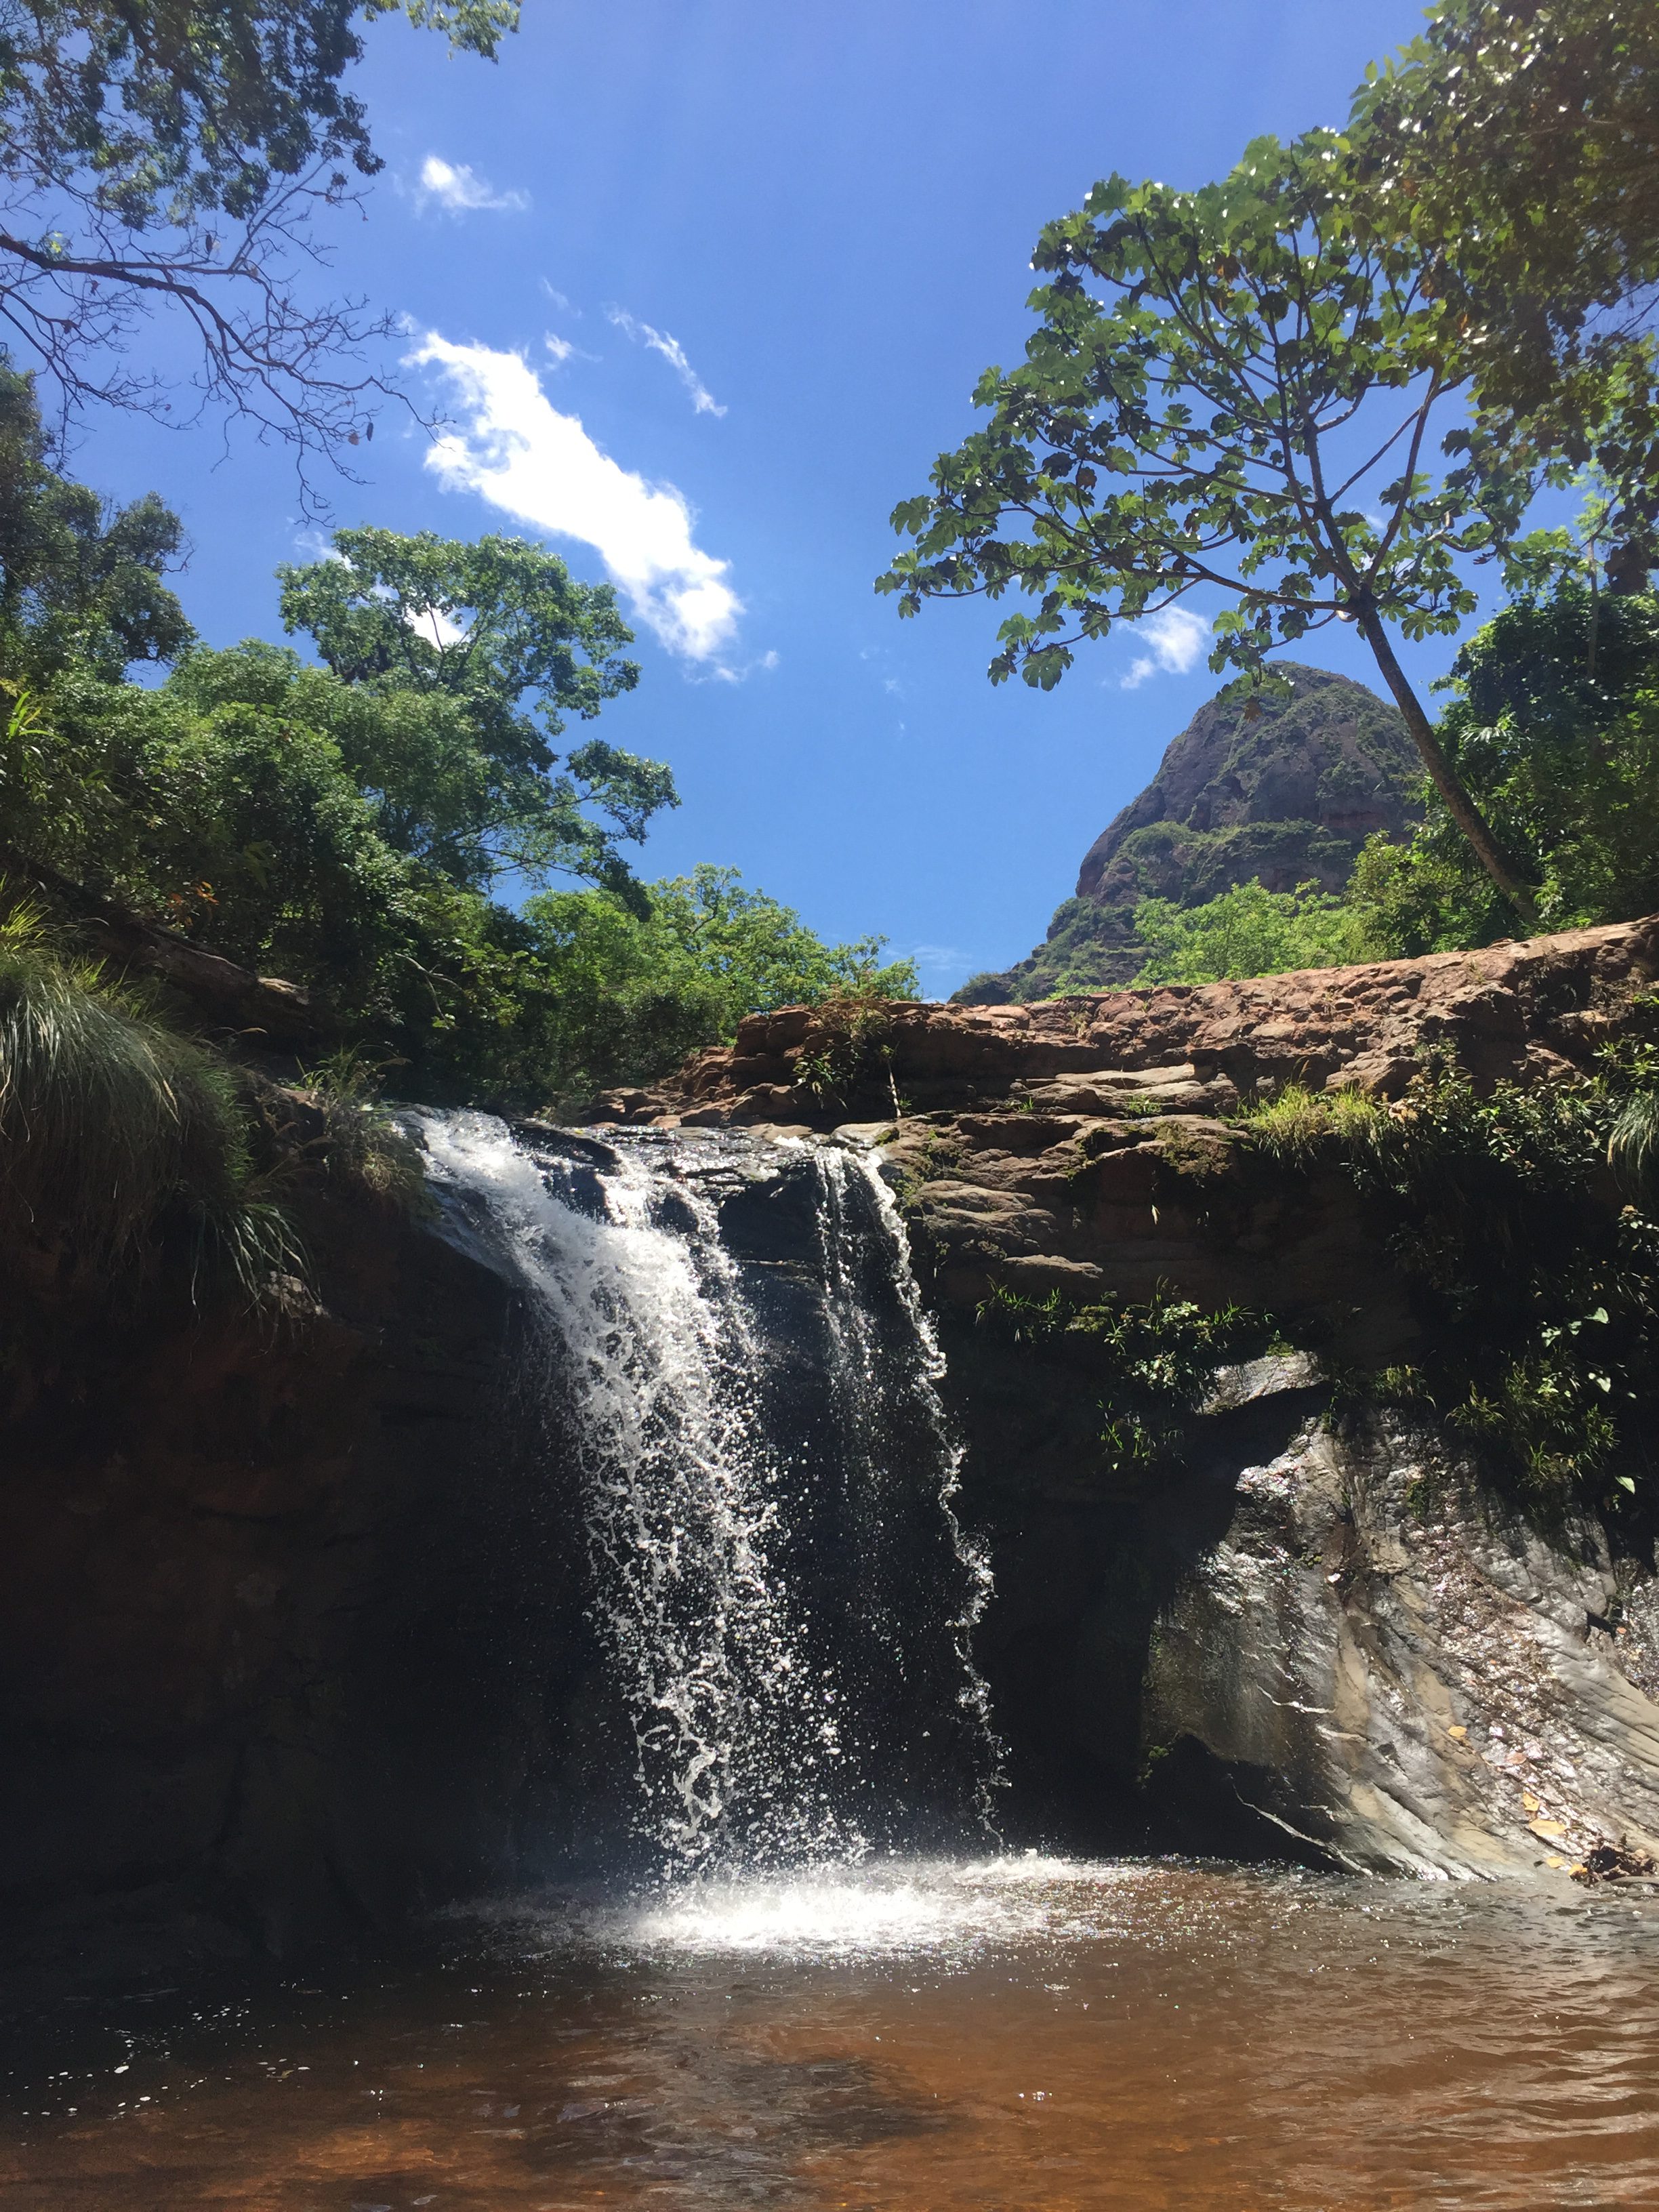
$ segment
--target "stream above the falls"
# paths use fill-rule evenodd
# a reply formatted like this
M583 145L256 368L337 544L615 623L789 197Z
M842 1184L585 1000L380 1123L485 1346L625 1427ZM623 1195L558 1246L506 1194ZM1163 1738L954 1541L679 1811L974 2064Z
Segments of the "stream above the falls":
M215 1995L162 1990L83 2002L27 2023L28 2065L9 2059L0 2192L15 2212L180 2212L183 2207L257 2207L267 2212L574 2212L574 2208L872 2208L873 2212L1261 2212L1638 2205L1659 2202L1659 1912L1641 1891L1547 1895L1525 1885L1421 1884L1183 1862L1072 1862L1031 1856L684 1881L625 1903L563 1896L512 1899L433 1923L421 1946L366 1972Z

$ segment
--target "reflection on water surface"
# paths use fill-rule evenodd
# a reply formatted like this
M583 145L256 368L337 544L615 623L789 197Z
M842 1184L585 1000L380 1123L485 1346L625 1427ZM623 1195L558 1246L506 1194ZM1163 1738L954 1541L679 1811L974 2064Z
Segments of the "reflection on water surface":
M0 2177L9 2212L238 2207L285 2212L567 2212L567 2208L883 2207L883 2212L1071 2212L1071 2207L1257 2212L1659 2205L1659 1910L1640 1892L1585 1894L1350 1881L1259 1869L1025 1858L955 1866L911 1862L680 1890L621 1907L580 1899L505 1904L442 1923L428 1954L335 1988L295 1986L226 2004L180 1992L80 2006L30 2023L10 2091Z

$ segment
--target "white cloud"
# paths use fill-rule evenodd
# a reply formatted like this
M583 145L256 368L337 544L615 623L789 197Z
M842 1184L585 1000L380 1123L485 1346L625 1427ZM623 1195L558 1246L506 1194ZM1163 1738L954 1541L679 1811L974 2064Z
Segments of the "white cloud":
M576 349L572 343L550 332L544 336L544 343L545 349L556 364L562 365L575 353Z
M606 308L608 320L634 339L661 355L673 368L692 399L695 411L724 417L727 408L717 403L693 369L680 343L670 335L658 331L616 306Z
M427 155L421 170L417 198L422 204L431 199L452 213L487 210L519 212L529 208L529 196L518 189L499 192L465 164L453 164L434 154Z
M434 442L427 460L448 488L475 492L495 506L550 535L573 538L594 548L635 614L668 648L696 662L714 659L733 636L744 605L726 580L729 564L704 552L692 541L693 518L683 495L671 483L652 485L601 452L575 416L559 412L549 403L529 363L520 354L452 343L430 331L410 359L437 368L450 380L470 420Z
M436 606L420 611L407 610L404 620L417 635L427 639L441 650L462 641L467 634L465 629L459 625Z
M1133 625L1136 635L1144 640L1150 650L1139 655L1121 683L1121 688L1133 690L1158 672L1182 674L1190 672L1207 647L1212 633L1210 623L1195 613L1176 605L1165 608Z

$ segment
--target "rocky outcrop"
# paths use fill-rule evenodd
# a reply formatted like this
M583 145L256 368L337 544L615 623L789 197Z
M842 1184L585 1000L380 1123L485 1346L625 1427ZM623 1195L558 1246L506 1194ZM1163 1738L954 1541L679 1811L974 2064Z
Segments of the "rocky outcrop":
M1355 1869L1459 1875L1649 1865L1659 1857L1659 1659L1653 1578L1616 1569L1601 1528L1581 1518L1547 1539L1447 1457L1433 1438L1376 1417L1346 1429L1304 1422L1279 1455L1239 1472L1225 1533L1195 1558L1157 1624L1149 1646L1142 1737L1151 1796L1194 1814L1249 1811L1321 1855Z
M597 1103L597 1121L684 1127L782 1123L822 1127L884 1113L899 1120L998 1101L1109 1120L1113 1105L1152 1085L1159 1103L1212 1111L1243 1094L1292 1079L1321 1087L1351 1084L1393 1097L1404 1089L1426 1047L1450 1051L1482 1084L1587 1073L1598 1047L1617 1034L1632 994L1659 977L1659 917L1421 958L1293 973L1253 980L1085 994L1024 1007L974 1007L894 1002L863 1010L793 1008L745 1019L732 1046L703 1052L668 1086L610 1094Z
M1005 974L976 976L956 995L965 1004L1030 1001L1062 991L1130 982L1147 956L1134 931L1134 906L1145 896L1197 906L1235 885L1259 879L1269 890L1289 891L1310 880L1333 893L1346 886L1361 843L1378 830L1398 839L1419 815L1413 791L1422 767L1397 710L1352 679L1298 663L1282 663L1276 671L1288 689L1248 703L1216 696L1170 744L1153 781L1115 817L1084 857L1074 896L1057 910L1044 944Z
M1024 1008L890 1006L854 1032L843 1015L799 1009L746 1023L732 1050L704 1054L673 1089L607 1101L616 1120L837 1132L839 1141L876 1146L904 1198L917 1264L939 1314L964 1439L963 1510L990 1543L998 1593L979 1638L1024 1820L1085 1843L1160 1838L1198 1849L1284 1850L1327 1864L1443 1875L1639 1869L1659 1848L1659 1604L1652 1559L1613 1558L1601 1528L1583 1518L1542 1533L1484 1486L1449 1442L1335 1390L1333 1379L1414 1358L1422 1325L1390 1250L1346 1176L1263 1175L1225 1111L1241 1097L1294 1081L1398 1097L1431 1049L1461 1064L1478 1084L1558 1082L1587 1073L1659 974L1659 920L1452 955L1201 988L1093 995ZM1271 1313L1307 1351L1231 1372L1188 1422L1180 1468L1114 1474L1102 1462L1100 1391L1063 1366L988 1336L980 1310L992 1288L1084 1302L1167 1295Z

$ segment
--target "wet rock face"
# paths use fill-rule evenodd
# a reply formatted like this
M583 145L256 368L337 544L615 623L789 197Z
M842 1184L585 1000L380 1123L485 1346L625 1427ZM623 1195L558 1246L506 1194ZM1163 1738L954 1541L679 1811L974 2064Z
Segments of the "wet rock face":
M256 1948L283 1950L303 1936L370 1925L520 1863L557 1809L537 1793L534 1753L558 1743L558 1652L529 1650L517 1624L534 1602L556 1623L579 1614L562 1559L500 1418L517 1320L510 1285L428 1225L403 1224L366 1206L313 1209L305 1222L327 1304L301 1328L197 1315L185 1299L112 1314L6 1297L0 1315L8 1353L0 1392L0 1721L7 1747L8 1812L0 1827L0 1902L9 1932L27 1940L64 1899L153 1899L163 1919L185 1895Z
M1478 1876L1638 1862L1659 1850L1659 1711L1647 1693L1656 1656L1643 1607L1628 1623L1602 1532L1583 1522L1548 1540L1480 1489L1431 1438L1374 1419L1346 1433L1309 1424L1274 1460L1241 1471L1225 1534L1194 1559L1155 1627L1149 1652L1142 1730L1150 1798L1194 1830L1217 1802L1256 1814L1294 1843L1358 1870Z

